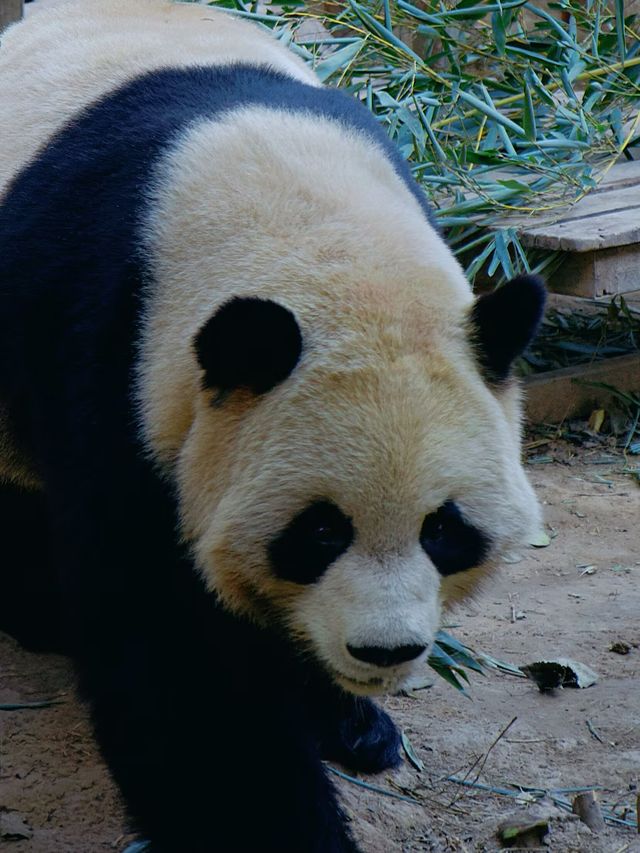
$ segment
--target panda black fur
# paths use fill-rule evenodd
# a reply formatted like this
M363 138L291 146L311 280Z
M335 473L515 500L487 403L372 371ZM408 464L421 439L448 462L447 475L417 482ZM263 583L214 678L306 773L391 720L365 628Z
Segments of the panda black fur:
M404 162L365 109L342 93L323 88L291 54L254 28L202 6L171 7L158 0L77 0L31 16L4 35L0 56L0 452L3 560L0 624L33 648L60 647L72 654L99 743L135 824L156 851L355 851L321 757L372 773L398 763L398 731L366 695L400 688L424 663L443 607L469 593L501 554L539 524L538 507L519 462L519 398L508 368L536 330L544 298L540 281L526 277L475 303L458 265L431 224L427 207Z

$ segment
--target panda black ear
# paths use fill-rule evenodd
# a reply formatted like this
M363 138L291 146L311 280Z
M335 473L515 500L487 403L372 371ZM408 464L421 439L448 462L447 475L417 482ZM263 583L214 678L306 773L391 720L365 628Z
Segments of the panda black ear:
M471 333L476 345L477 355L484 373L490 382L499 382L507 378L513 361L524 351L536 334L543 315L546 298L546 290L542 279L537 276L523 275L515 278L496 290L477 299L471 311Z
M292 312L275 302L265 299L236 297L222 305L197 334L194 341L194 347L198 361L204 372L204 387L218 390L221 397L238 388L246 388L256 394L266 393L289 376L299 360L302 349L302 339L298 324Z

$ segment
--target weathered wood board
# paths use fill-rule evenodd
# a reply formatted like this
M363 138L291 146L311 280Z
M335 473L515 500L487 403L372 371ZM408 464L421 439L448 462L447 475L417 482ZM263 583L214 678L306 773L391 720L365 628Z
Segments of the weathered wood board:
M566 260L549 281L550 288L556 292L588 297L596 297L619 294L640 290L640 160L614 165L598 187L571 207L553 214L547 213L517 224L523 246L566 252Z
M606 408L612 402L612 395L605 389L594 387L586 383L598 382L610 385L623 392L640 392L640 353L613 358L589 364L555 370L527 377L524 381L527 420L532 423L560 423L569 418L588 415L595 408Z
M553 290L569 295L598 297L629 293L640 290L640 244L632 244L583 253L569 253L560 268L550 280L549 285Z
M640 242L640 162L637 185L606 187L593 191L564 214L559 221L534 227L528 226L522 232L528 246L581 253Z
M23 0L0 0L0 32L9 24L20 19L23 13Z

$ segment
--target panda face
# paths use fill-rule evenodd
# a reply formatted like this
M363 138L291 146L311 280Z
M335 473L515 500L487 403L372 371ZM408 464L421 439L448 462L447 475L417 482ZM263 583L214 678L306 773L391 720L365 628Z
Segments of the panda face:
M542 303L540 287L534 280L520 282L476 303L459 266L389 162L373 146L331 122L249 108L192 131L159 172L145 238L154 286L141 347L138 392L145 442L162 471L177 487L182 534L208 587L231 610L266 625L281 627L297 646L320 661L340 685L359 693L394 691L423 668L444 609L472 593L506 549L525 541L539 523L539 507L521 465L518 389L508 379L510 364L533 333ZM255 129L260 126L260 158L269 168L256 167Z
M178 475L185 536L192 542L197 563L207 582L230 608L270 625L278 624L302 647L318 659L341 687L362 695L399 690L423 668L445 607L463 598L486 576L503 550L522 540L538 521L537 503L520 465L518 435L507 415L509 388L497 394L481 378L466 337L449 342L449 351L400 352L390 361L366 359L351 340L349 358L344 351L307 354L292 334L290 375L282 380L283 370L260 357L259 323L250 333L259 363L275 377L272 387L257 394L247 380L224 395L206 383L198 399L195 419L180 457Z
M432 613L425 591L435 587L430 562L442 578L482 565L489 552L489 538L463 518L454 502L448 501L437 510L425 516L419 535L419 543L424 555L417 548L394 566L389 558L378 568L376 559L366 554L358 558L358 535L351 520L333 502L317 501L298 514L268 547L271 567L278 576L302 584L315 584L338 560L345 559L343 570L353 585L361 577L364 589L352 592L354 600L371 601L374 597L366 587L374 583L382 594L377 607L388 617L393 615L394 599L400 592L399 586L388 588L391 579L396 585L401 577L404 584L413 576L416 588L403 596L403 610L395 614L398 624L394 631L390 625L376 625L370 635L361 627L359 631L349 627L337 635L346 638L342 646L331 637L324 656L335 678L347 688L360 693L387 689L423 662L430 645L436 613ZM417 604L412 627L406 624L407 613ZM321 648L327 639L321 625L316 641ZM345 590L333 591L329 583L329 597ZM341 660L339 668L331 662Z

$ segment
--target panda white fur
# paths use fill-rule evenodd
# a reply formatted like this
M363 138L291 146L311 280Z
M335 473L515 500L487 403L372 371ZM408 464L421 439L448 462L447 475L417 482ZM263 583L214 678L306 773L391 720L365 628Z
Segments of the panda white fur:
M400 688L424 666L443 608L471 591L505 551L539 526L539 508L520 463L520 402L509 366L534 334L545 298L540 281L525 276L476 301L401 158L361 104L319 84L298 59L257 28L210 8L151 0L73 0L34 13L3 35L0 57L0 462L4 559L0 623L31 647L60 646L73 655L100 745L136 825L158 851L344 851L356 849L320 760L325 756L369 772L398 763L398 735L390 719L364 696Z

